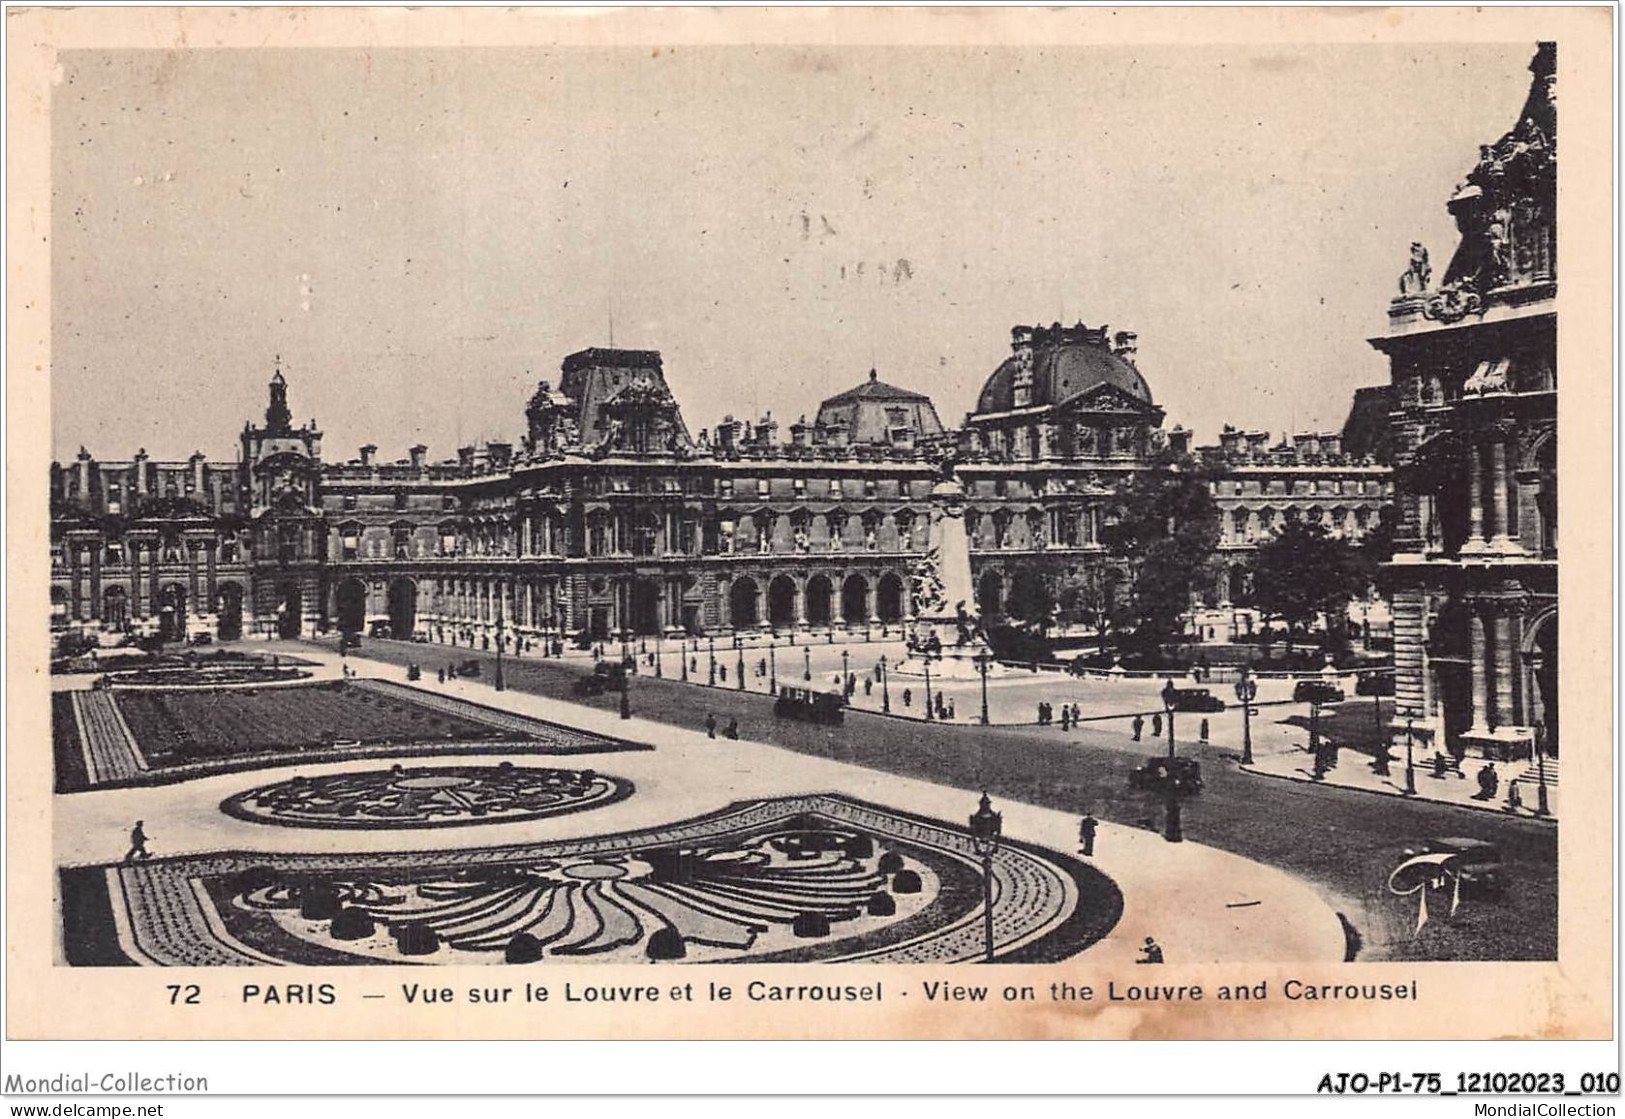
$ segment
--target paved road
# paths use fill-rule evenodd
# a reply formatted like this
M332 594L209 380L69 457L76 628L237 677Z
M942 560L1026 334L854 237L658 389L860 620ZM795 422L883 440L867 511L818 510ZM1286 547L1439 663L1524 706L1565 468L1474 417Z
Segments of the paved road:
M1555 826L1443 805L1244 774L1224 748L1179 747L1202 759L1206 790L1184 805L1185 836L1303 876L1335 895L1362 938L1361 959L1554 959L1557 951L1557 834ZM774 719L769 698L762 695L638 676L631 685L631 708L639 717L697 729L709 710L723 723L738 717L744 737L861 766L1075 813L1089 811L1116 824L1162 826L1161 799L1129 790L1126 777L1147 747L1122 734L1087 726L1064 734L1058 728L946 726L852 711L843 727L825 728ZM1501 902L1467 901L1454 919L1440 912L1414 937L1415 898L1393 898L1386 890L1387 875L1404 857L1406 843L1434 836L1467 836L1496 842L1505 853L1510 888ZM507 660L504 667L508 687L563 699L589 666L581 660ZM491 680L494 656L459 648L368 640L363 653L368 659L421 666L430 684L437 668L477 657L485 663L484 679ZM578 701L611 710L619 699L612 694Z

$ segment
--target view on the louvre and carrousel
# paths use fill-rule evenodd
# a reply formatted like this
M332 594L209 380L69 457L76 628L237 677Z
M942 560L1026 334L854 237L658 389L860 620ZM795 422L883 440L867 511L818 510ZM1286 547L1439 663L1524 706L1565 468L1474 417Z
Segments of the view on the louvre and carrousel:
M875 97L901 119L854 125L839 151L815 127L741 162L655 123L545 142L531 118L588 111L580 92L541 95L553 68L622 81L622 60L458 55L245 52L230 83L215 58L108 51L65 54L54 128L56 338L49 536L52 814L60 966L694 963L1314 963L1557 959L1562 750L1557 712L1556 44L1468 49L1436 80L1473 93L1493 127L1447 154L1456 180L1427 197L1392 191L1388 226L1306 232L1280 268L1205 262L1200 253L1247 231L1187 229L1178 197L1229 188L1167 176L1103 184L1109 148L1147 169L1178 159L1179 135L1129 127L1076 138L1022 123L1020 102L970 118ZM995 200L893 169L892 127L936 166L994 158L1006 115L1033 193ZM1359 280L1367 333L1292 309L1300 284L1358 261L1389 261ZM1079 242L1045 208L1076 203L1103 229L1124 194L1167 189L1158 221ZM1324 368L1203 366L1202 320ZM874 215L906 211L995 247L945 266L941 244L901 249ZM666 227L692 229L693 268L617 224L672 176ZM1167 95L1200 52L1154 53L1100 110ZM780 188L820 160L851 179L850 199L826 205ZM1403 143L1361 156L1391 167L1437 160L1422 112ZM1057 289L1038 307L1008 260L1040 242ZM1190 236L1193 259L1177 274L1142 276L1136 254ZM551 351L468 330L547 319ZM864 291L887 315L836 321L837 291ZM1329 182L1362 183L1329 134L1317 143ZM467 364L441 372L413 348L434 333ZM184 200L198 177L229 200L205 213ZM253 228L258 259L205 247ZM738 124L752 136L784 105L765 97ZM637 305L650 275L672 288L660 314ZM772 212L778 237L751 243L752 206ZM310 402L344 400L319 418L352 442L336 452ZM550 160L550 185L499 168ZM715 203L706 183L739 174Z

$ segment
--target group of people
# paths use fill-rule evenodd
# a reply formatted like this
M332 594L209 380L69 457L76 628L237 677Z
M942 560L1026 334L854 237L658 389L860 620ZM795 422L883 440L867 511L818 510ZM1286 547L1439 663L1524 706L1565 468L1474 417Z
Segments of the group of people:
M1074 703L1068 705L1064 703L1059 706L1060 715L1059 719L1062 730L1069 730L1081 721L1082 715L1080 704ZM1047 702L1040 701L1037 706L1038 725L1051 725L1056 721L1055 706Z
M1143 715L1137 713L1133 717L1131 724L1132 740L1138 742L1142 740L1145 728L1145 720ZM1154 740L1161 737L1163 724L1162 715L1154 712L1151 722L1151 735ZM1206 740L1205 719L1204 723L1203 740Z
M736 740L740 737L738 717L731 717L723 732L725 738ZM708 737L714 740L717 736L718 721L714 713L708 713L705 721Z

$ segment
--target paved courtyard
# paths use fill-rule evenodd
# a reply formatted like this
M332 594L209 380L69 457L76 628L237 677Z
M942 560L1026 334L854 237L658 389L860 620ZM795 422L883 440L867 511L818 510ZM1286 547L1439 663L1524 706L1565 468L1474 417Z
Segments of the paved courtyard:
M667 924L692 931L699 919L770 929L783 893L811 869L817 882L846 881L865 898L887 892L892 912L854 912L854 895L841 894L833 916L858 922L840 959L875 951L923 951L946 960L980 953L980 936L942 941L955 927L976 928L978 874L965 845L964 820L976 806L975 781L956 785L887 771L827 753L787 750L751 739L775 729L758 714L739 742L657 718L622 720L610 709L560 701L527 664L514 666L513 689L497 694L486 675L441 686L426 659L422 692L652 745L654 750L571 756L571 771L597 770L633 791L566 814L437 828L292 828L222 813L221 803L292 777L376 790L392 784L389 758L297 762L154 787L111 788L57 797L55 824L59 864L80 868L108 866L123 856L130 823L143 819L155 859L132 868L67 874L88 913L105 890L124 894L135 911L195 923L197 899L223 890L246 904L216 907L238 922L251 897L264 904L261 918L218 936L232 951L319 963L323 952L392 954L423 945L387 938L383 919L414 912L414 926L438 921L437 959L476 949L512 932L506 915L483 940L472 912L510 914L536 906L537 927L566 922L562 943L610 953L645 949L661 922L648 916L665 904ZM1157 832L1103 816L1096 858L1077 861L1077 815L993 789L1007 839L998 869L1001 955L1083 950L1104 961L1130 962L1146 936L1156 936L1171 961L1342 959L1346 945L1334 898L1300 877L1201 842L1168 845ZM710 865L692 868L697 880L669 881L668 828L701 827L742 810L773 817L783 803L802 804L778 832L728 841L737 881ZM339 946L316 937L324 904L358 911L356 937ZM802 952L808 941L781 931L752 938L752 953ZM487 754L459 755L458 768L530 764L502 744ZM408 863L416 877L406 887L352 894L362 872L393 882ZM352 670L405 683L402 669L351 656ZM188 937L151 933L137 950L159 958ZM457 869L454 883L421 880L424 868L446 857ZM337 656L302 646L323 679L336 676ZM374 644L367 652L424 658L426 647ZM515 866L526 882L550 882L546 895L516 893ZM494 861L508 870L473 882L467 867ZM816 817L820 839L806 839L802 821ZM673 684L669 694L690 699L699 693ZM313 798L301 795L295 809L310 812ZM930 948L912 947L929 926ZM730 942L718 925L708 939Z

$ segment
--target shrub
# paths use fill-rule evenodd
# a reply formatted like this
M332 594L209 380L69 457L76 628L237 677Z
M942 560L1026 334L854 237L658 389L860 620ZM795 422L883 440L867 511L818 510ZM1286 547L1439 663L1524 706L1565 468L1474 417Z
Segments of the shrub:
M847 855L855 859L865 859L873 856L874 851L873 842L868 836L856 835L848 838L843 842L843 847Z
M867 904L867 910L870 915L882 917L895 915L896 909L896 904L892 895L884 891L879 891L871 896Z
M392 931L395 937L397 949L404 957L433 954L440 947L440 940L435 931L428 925L414 922L393 926Z
M902 870L904 866L902 857L895 852L886 852L880 858L878 865L879 873L890 875Z
M307 886L300 893L300 916L309 920L331 920L338 914L341 904L337 891L331 887L322 885Z
M901 870L892 877L892 891L899 895L920 893L922 887L921 880L917 872L910 870Z
M539 962L543 958L544 950L542 943L534 936L528 933L522 932L514 935L507 946L504 957L506 964L527 964Z
M676 929L669 927L662 927L651 936L646 947L646 955L651 960L676 960L686 957L686 944Z
M820 938L830 935L830 923L828 917L821 913L808 911L798 914L793 921L792 930L794 935L799 938Z
M257 865L246 868L237 875L234 885L235 892L240 895L245 895L274 887L280 882L280 876L271 866Z
M343 907L331 921L330 934L335 940L361 940L373 935L375 928L374 920L365 910L354 907Z

